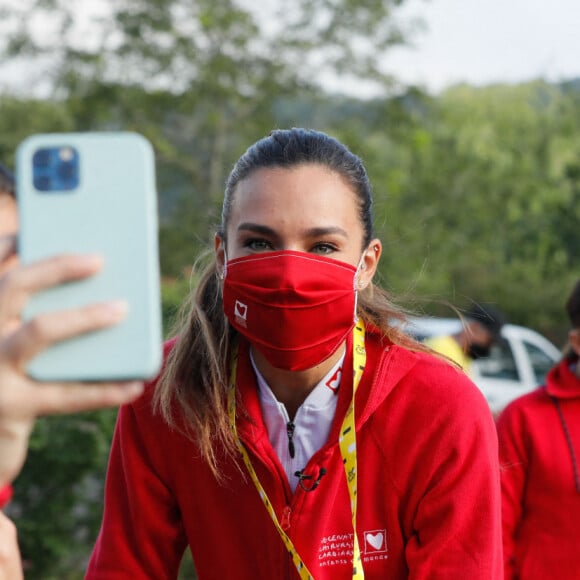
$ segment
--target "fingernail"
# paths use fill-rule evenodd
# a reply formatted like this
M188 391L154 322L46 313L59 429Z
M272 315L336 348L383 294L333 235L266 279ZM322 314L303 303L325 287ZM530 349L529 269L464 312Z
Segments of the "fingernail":
M103 257L97 254L86 254L88 255L79 256L79 258L82 262L84 264L91 267L101 267L103 264Z
M105 313L112 322L122 320L126 316L128 309L128 305L126 301L122 300L118 300L105 303L103 307Z
M144 384L141 382L129 382L131 383L126 383L122 385L123 389L125 390L128 395L138 395L142 393L144 389Z

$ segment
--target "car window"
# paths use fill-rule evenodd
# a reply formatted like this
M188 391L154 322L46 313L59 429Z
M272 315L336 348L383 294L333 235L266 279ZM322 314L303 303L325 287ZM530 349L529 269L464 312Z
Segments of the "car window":
M477 360L477 365L481 376L487 378L499 379L506 380L519 381L520 377L510 345L506 342L494 345L491 350L489 357Z
M544 384L546 376L548 372L556 362L545 351L534 344L524 341L523 340L523 345L528 354L529 359L532 366L533 371L536 383L539 385Z

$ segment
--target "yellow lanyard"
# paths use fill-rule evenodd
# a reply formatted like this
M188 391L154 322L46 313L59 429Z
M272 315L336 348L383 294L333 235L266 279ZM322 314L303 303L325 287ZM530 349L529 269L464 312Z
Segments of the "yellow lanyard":
M355 395L363 373L366 362L365 339L365 328L363 320L359 320L353 330L353 390L351 403L346 413L340 429L339 442L340 451L343 461L351 505L353 532L353 560L352 579L363 580L364 575L359 544L356 529L357 505L357 461L355 419ZM228 394L228 412L232 431L245 464L262 501L283 541L302 580L313 580L313 577L299 555L291 540L281 526L269 499L257 476L247 452L238 435L236 425L236 403L235 391L237 376L238 350L237 345L233 350L231 362L230 382Z

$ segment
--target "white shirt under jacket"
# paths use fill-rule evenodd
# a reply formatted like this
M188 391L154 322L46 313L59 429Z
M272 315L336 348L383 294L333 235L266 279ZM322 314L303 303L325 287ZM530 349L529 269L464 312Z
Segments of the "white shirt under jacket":
M299 480L295 472L304 469L310 459L327 441L336 409L344 359L344 355L310 393L304 402L298 409L293 421L295 426L293 436L295 451L294 459L290 457L287 425L290 419L285 406L277 400L264 378L257 368L252 355L251 360L257 381L262 413L271 443L278 456L285 471L291 488L294 493Z

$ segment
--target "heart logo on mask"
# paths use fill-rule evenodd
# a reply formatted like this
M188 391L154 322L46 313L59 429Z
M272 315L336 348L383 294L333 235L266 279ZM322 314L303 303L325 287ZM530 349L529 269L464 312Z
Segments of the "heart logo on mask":
M236 301L235 306L235 316L241 318L245 320L247 315L247 305L244 304L238 301Z
M234 309L234 313L236 321L239 325L245 328L247 326L246 324L247 312L248 308L246 304L241 303L241 302L236 300Z

